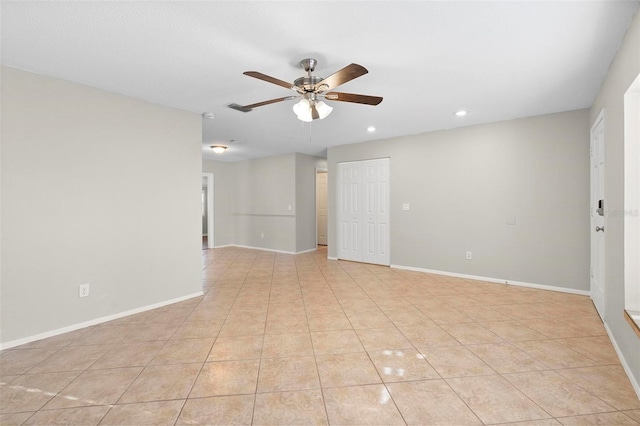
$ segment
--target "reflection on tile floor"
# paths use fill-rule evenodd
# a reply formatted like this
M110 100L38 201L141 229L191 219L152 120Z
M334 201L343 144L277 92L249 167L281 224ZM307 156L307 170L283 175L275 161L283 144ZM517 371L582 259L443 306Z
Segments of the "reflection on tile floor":
M203 250L203 297L17 347L0 353L0 425L41 424L301 424L502 424L522 422L539 425L578 424L640 424L640 404L588 297L392 269L372 265L326 260L326 250L294 256L236 248Z

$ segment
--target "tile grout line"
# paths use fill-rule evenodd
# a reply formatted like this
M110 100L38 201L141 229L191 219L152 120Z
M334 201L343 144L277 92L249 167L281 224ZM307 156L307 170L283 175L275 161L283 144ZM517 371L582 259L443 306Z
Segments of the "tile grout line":
M406 426L408 423L405 418L397 403L393 397L387 385L380 374L368 351L362 342L362 340L355 329L353 329L357 338L360 343L362 346L366 355L377 374L380 379L382 385L386 391L390 399L393 403L398 413L401 417ZM352 325L351 321L346 314L346 312L344 312L347 317L348 322L349 321L353 328L353 323ZM344 271L351 277L347 270ZM356 283L356 285L362 289L359 285L359 284ZM374 304L378 305L372 300ZM383 313L386 318L386 314ZM358 385L361 386L365 386L363 385ZM338 299L338 303L340 303L339 301ZM387 319L389 319L388 316Z
M262 336L262 343L260 351L260 357L258 361L258 371L256 377L256 382L255 389L253 395L253 406L250 425L251 424L253 425L254 421L258 395L258 390L260 375L262 364L262 354L264 349L264 345L266 333L266 329L268 320L269 312L269 308L271 297L271 293L273 285L273 277L275 266L276 255L274 252L273 258L271 274L271 279L269 285L269 295L267 301L267 311L265 315L265 323Z
M184 400L184 403L181 408L173 424L176 425L182 414L184 409L197 382L206 364L207 360L210 355L222 329L228 317L229 313L227 313L219 331L211 346L194 379ZM194 311L198 305L200 305L206 296L206 292L202 297L202 299L199 304L194 307ZM206 266L208 267L215 262L215 258ZM229 269L232 263L224 270L223 274ZM239 256L239 253L234 259L234 263ZM237 294L233 301L237 300ZM223 253L223 255L226 254L226 249Z
M302 293L302 301L305 313L305 318L307 322L307 327L309 330L309 336L311 343L318 382L320 393L322 400L326 421L330 426L330 420L327 409L325 397L322 384L322 379L319 371L317 355L315 350L315 346L312 339L311 334L311 329L309 326L309 322L307 308L306 298L304 297L304 293ZM296 258L294 258L294 264L296 268L296 275L298 279L298 285L301 290L300 279L300 274ZM314 265L318 266L314 258ZM324 278L324 280L328 287L328 284Z

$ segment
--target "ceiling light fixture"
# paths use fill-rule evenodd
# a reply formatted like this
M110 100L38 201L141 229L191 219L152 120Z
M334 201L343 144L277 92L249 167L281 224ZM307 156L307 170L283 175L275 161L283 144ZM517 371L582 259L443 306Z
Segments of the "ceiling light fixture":
M466 115L467 113L468 112L464 110L460 110L456 112L453 114L459 117L462 117Z
M213 145L209 147L213 150L213 152L217 154L221 154L225 152L227 148L226 146L218 145Z
M375 132L376 128L372 126L369 126L367 129L368 133L369 131L370 133Z
M313 117L312 106L315 106L319 119L324 119L332 112L333 108L322 101L318 101L313 97L309 97L312 99L303 98L297 103L293 105L293 110L299 120L306 122L310 122L314 119Z

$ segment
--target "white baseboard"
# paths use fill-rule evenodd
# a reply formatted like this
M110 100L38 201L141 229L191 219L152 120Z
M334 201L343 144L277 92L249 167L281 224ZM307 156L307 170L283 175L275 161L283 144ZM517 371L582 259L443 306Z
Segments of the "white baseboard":
M337 262L338 258L337 257L327 256L327 259L330 260L336 260Z
M24 338L18 339L0 344L0 351L35 341L51 337L110 321L124 317L158 308L190 299L196 297L202 296L203 292L201 291L196 293L165 301L142 307L95 319L65 327L38 334Z
M295 252L266 248L257 247L242 245L234 244L231 246L235 247L249 249L264 251L271 252L286 254L290 254L292 255L296 254Z
M640 400L640 385L632 373L632 371L628 364L619 347L610 329L606 323L604 323L605 330L606 330L609 338L616 352L626 374L630 381L635 392Z
M249 249L264 251L279 253L286 254L290 254L294 255L317 251L317 248L314 248L306 250L296 252L279 250L274 249L257 247L251 246L232 244L228 244L224 245L216 246L214 248L216 249L230 247L235 247Z
M505 279L486 277L464 274L429 269L398 265L393 265L392 263L391 268L427 273L446 276L469 279L484 281L503 284L526 287L531 288L554 291L581 295L590 296L590 291L573 289L561 287L524 282Z
M317 251L317 248L314 248L297 252L280 250L267 248L258 247L242 245L235 244L231 244L227 246L257 250L271 252L294 255Z
M296 252L295 254L301 254L317 251L317 248L313 248L311 249L305 250Z

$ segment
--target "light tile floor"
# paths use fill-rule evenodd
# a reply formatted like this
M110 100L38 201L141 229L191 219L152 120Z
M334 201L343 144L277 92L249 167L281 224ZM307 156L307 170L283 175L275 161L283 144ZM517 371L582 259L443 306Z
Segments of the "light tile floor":
M304 424L491 424L514 423L545 425L572 424L640 424L640 403L624 372L595 310L588 297L390 269L371 265L326 260L326 250L295 256L235 248L202 251L205 296L0 352L0 423L4 425L33 424Z

